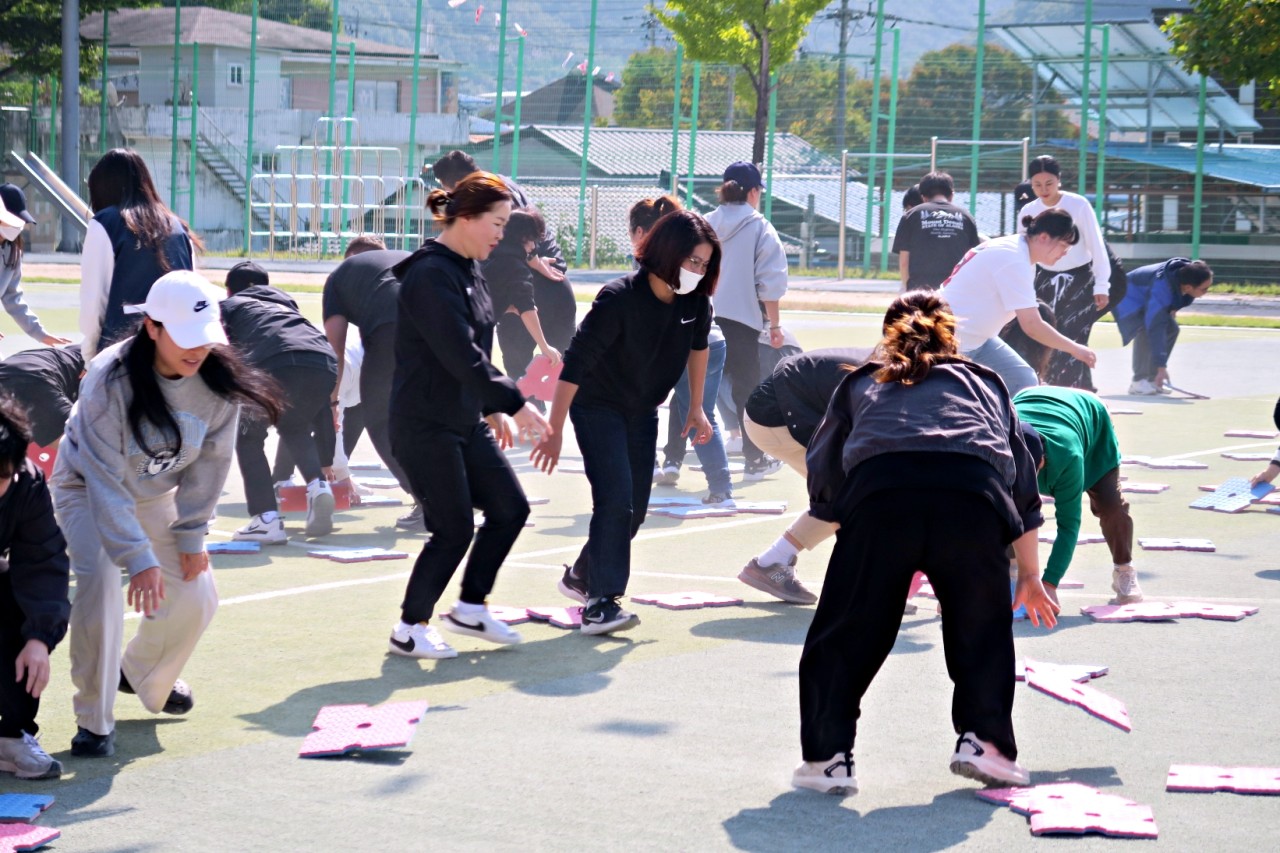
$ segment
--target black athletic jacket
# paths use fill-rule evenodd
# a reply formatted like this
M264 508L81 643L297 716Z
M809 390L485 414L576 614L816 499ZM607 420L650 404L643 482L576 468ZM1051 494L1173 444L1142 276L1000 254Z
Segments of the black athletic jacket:
M55 520L49 491L43 473L26 460L5 495L0 498L0 573L6 574L15 599L24 616L21 632L25 640L41 640L51 651L66 634L70 612L68 593L70 568L64 538Z
M336 375L337 364L335 355L324 334L302 315L295 301L285 292L267 285L253 285L220 303L224 326L230 343L236 345L250 364L270 373L272 368L287 366L311 366L330 369Z

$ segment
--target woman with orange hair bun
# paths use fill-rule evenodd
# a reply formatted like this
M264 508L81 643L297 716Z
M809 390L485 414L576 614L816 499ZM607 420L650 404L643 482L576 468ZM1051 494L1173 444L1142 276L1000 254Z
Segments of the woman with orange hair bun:
M882 340L868 363L850 373L837 389L806 454L812 515L840 525L816 612L806 638L799 669L803 760L793 775L794 786L838 794L856 793L853 747L861 699L894 645L911 579L916 570L926 572L940 601L946 662L954 686L952 718L959 739L950 760L951 772L994 785L1026 785L1030 776L1018 763L1011 716L1015 681L1011 610L1024 603L1033 623L1053 627L1056 611L1039 580L1036 530L1043 522L1036 480L1037 462L1023 435L1006 387L995 372L957 355L956 321L940 294L914 290L898 297L885 314ZM1011 596L1006 549L1012 543L1019 564L1016 591Z

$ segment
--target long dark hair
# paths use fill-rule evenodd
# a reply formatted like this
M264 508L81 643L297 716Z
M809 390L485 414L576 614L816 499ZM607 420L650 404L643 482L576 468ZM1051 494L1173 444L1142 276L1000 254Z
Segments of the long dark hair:
M883 324L883 337L872 358L884 365L873 374L878 383L897 382L911 384L922 381L936 363L956 360L959 351L955 334L956 320L945 300L934 291L916 290L899 295L887 310Z
M20 264L23 253L24 244L23 241L23 234L19 233L12 241L6 241L0 240L0 263L7 268L13 268Z
M636 259L640 267L670 285L679 284L680 269L695 248L702 243L711 245L711 255L702 278L694 292L709 297L714 294L718 283L722 252L720 242L712 226L700 215L692 211L681 209L664 215L652 227L637 250Z
M148 421L165 436L165 444L176 443L175 454L181 450L181 431L157 381L155 368L156 346L144 323L124 348L122 360L113 368L112 378L122 378L129 383L132 393L127 412L127 418L132 436L145 454L153 456L168 447L152 448L145 437L143 423ZM267 375L244 362L234 348L227 346L215 346L199 368L199 375L212 392L223 399L253 408L264 414L270 424L276 424L282 412L283 389ZM163 325L152 321L159 330Z
M145 163L141 156L131 149L118 148L107 152L94 166L88 177L91 208L96 212L113 206L117 207L128 230L137 237L140 243L155 252L161 271L170 271L170 265L163 246L172 233L171 217L178 219L196 249L203 249L203 244L184 221L170 210L161 200Z

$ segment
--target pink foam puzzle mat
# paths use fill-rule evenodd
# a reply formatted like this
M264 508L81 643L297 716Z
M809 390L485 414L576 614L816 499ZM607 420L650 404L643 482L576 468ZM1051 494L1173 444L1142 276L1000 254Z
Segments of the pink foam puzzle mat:
M31 822L52 805L55 800L54 796L19 793L2 793L0 797L0 822Z
M1124 454L1121 458L1121 465L1145 465L1153 458L1146 455L1128 454Z
M368 496L354 495L352 501L352 507L369 508L383 507L402 506L404 502L399 498L390 495L366 495Z
M60 830L23 823L2 823L0 827L0 853L23 853L40 849L60 837Z
M556 385L563 366L563 362L557 362L554 366L546 355L538 354L529 364L524 375L516 384L521 393L528 397L540 400L544 402L549 402L553 399Z
M28 445L26 456L33 464L43 472L46 478L51 477L56 460L57 452L57 447L44 447L32 442Z
M1266 462L1272 459L1272 454L1256 453L1239 453L1225 452L1220 455L1224 458L1236 461L1259 462Z
M1183 601L1174 603L1170 606L1179 611L1181 618L1198 618L1219 621L1240 621L1249 616L1256 614L1260 609L1255 606Z
M1232 767L1221 767L1190 765L1172 765L1168 773L1166 790L1172 792L1225 792L1255 795L1280 795L1280 768Z
M706 607L715 607L738 606L744 604L743 599L734 597L701 592L683 592L679 593L656 594L632 596L630 601L641 604L654 605L663 609L678 610L700 609Z
M1146 467L1154 469L1175 470L1201 470L1210 467L1205 463L1188 459L1166 458L1153 458L1144 463Z
M730 517L737 514L737 509L733 507L669 506L651 510L651 514L666 517L685 520L707 518Z
M560 628L567 629L576 629L581 627L582 613L584 608L580 606L574 607L542 607L528 608L527 612L530 618L537 621L543 621Z
M1274 439L1280 436L1275 430L1269 430L1232 429L1225 432L1223 436L1228 437L1266 439Z
M1172 621L1181 617L1181 611L1166 603L1145 601L1137 603L1122 605L1093 605L1081 608L1081 613L1098 622L1139 622Z
M256 554L261 552L261 543L254 541L222 541L220 542L210 542L206 544L206 551L210 554Z
M428 709L429 704L425 699L372 706L361 704L326 706L320 709L312 725L313 730L305 739L299 753L300 757L310 758L342 755L354 751L372 751L405 746L412 740L417 724Z
M1007 805L1012 811L1029 817L1030 831L1034 835L1075 834L1094 833L1118 837L1155 838L1158 832L1151 808L1117 795L1108 794L1078 783L1056 783L1025 788L989 789L976 792L979 798L998 805Z
M740 513L755 514L781 515L787 511L788 501L746 501L738 500L735 506Z
M320 558L342 563L349 563L405 559L409 556L406 552L396 551L380 548L364 548L360 549L324 549L308 550L308 556Z
M1039 498L1040 497L1042 504L1052 505L1057 501L1053 496L1040 494Z
M1130 719L1124 703L1088 685L1075 683L1069 676L1054 668L1038 669L1029 661L1025 664L1026 682L1030 687L1059 700L1080 708L1093 716L1126 732L1132 731Z
M703 506L701 498L695 496L681 495L650 495L649 506L650 510L661 508L686 506L691 507L699 507Z
M357 481L359 485L373 489L388 489L399 488L399 483L397 479L393 477L360 477Z
M1101 534L1080 532L1077 537L1077 546L1090 544L1105 543L1105 538ZM1038 541L1051 544L1055 542L1057 534L1056 530L1046 530L1042 527L1038 537Z
M307 512L307 488L304 484L297 486L284 486L276 488L278 510L282 512ZM351 508L353 492L348 483L333 484L333 492L336 510L346 510Z
M1153 494L1162 493L1171 487L1167 484L1129 482L1125 482L1120 485L1120 491L1124 493Z
M1097 814L1086 811L1059 811L1055 810L1032 816L1029 821L1032 836L1057 835L1075 835L1096 834L1109 837L1153 839L1158 838L1158 829L1152 816L1147 817L1123 814Z
M352 463L347 466L351 471L374 471L385 470L385 467L380 463Z
M1060 590L1069 590L1084 589L1085 585L1083 581L1069 580L1064 579L1056 586Z
M1105 676L1109 673L1109 667L1104 665L1053 664L1042 662L1018 660L1015 665L1015 677L1017 681L1025 681L1025 669L1028 664L1037 669L1043 671L1055 670L1077 683L1085 683L1093 679Z
M531 617L528 610L524 608L495 605L490 605L488 609L491 615L497 620L509 625L521 624L530 621Z
M1212 541L1207 539L1189 538L1148 537L1139 539L1139 544L1144 550L1163 551L1180 550L1198 552L1216 552L1216 547Z

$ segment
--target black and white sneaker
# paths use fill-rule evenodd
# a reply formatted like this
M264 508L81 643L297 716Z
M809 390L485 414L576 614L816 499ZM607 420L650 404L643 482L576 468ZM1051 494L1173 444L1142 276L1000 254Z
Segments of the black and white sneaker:
M565 563L565 571L557 586L559 591L567 597L584 605L588 603L588 588L586 579L575 576L571 565Z
M758 462L745 464L743 477L744 481L758 481L779 471L782 467L782 462L766 455Z
M519 644L522 640L520 634L504 623L494 617L487 609L474 613L461 613L455 608L441 616L440 623L443 628L453 633L474 637L497 644Z
M1030 782L1030 774L1015 761L1006 757L992 744L979 739L973 732L965 732L959 738L950 763L951 772L980 782L989 787L1027 786Z
M77 734L72 738L70 752L72 756L89 758L108 757L114 755L114 730L102 736L83 727L77 727Z
M426 528L423 510L422 506L415 502L410 511L396 520L395 526L399 529L411 532L424 532Z
M191 689L187 683L181 679L176 679L166 702L162 709L163 713L174 715L183 715L189 712L194 706L194 697ZM121 670L118 691L124 693L132 695L136 692L122 670Z
M794 787L813 790L823 793L845 796L858 793L858 785L855 772L855 763L851 753L846 751L837 754L827 761L811 762L802 762L793 773L792 783Z
M639 624L639 618L634 614L622 609L619 603L620 596L610 596L593 599L584 610L582 616L581 633L588 635L597 635L608 634L629 629Z
M401 656L430 659L449 659L457 657L457 652L441 636L434 626L422 621L411 625L401 622L393 629L389 641L389 652Z

